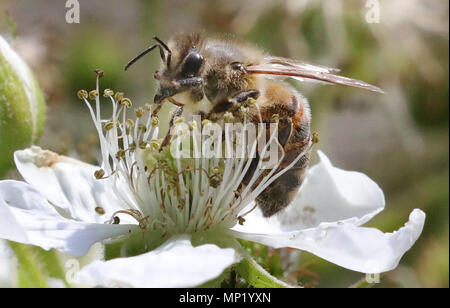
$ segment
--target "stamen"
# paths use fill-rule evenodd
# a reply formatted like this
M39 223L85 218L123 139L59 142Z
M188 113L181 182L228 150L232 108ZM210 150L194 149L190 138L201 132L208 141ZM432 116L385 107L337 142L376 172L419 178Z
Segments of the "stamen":
M144 216L140 211L133 209L128 209L126 210L119 210L113 213L112 217L111 218L107 223L112 224L119 224L120 222L120 218L116 215L121 214L125 214L129 215L135 219L138 223L140 228L144 230L148 227L149 216Z
M109 99L113 107L111 117L101 118L98 76L96 90L90 91L80 90L76 95L86 103L98 133L101 150L101 167L94 172L94 177L108 186L108 192L114 195L122 205L122 209L115 212L106 223L120 224L119 214L129 215L136 220L141 229L160 228L167 234L200 232L212 228L228 228L237 223L244 224L246 215L252 210L240 214L264 189L291 167L310 150L311 145L318 141L318 136L314 133L302 153L286 168L278 169L284 157L284 150L277 142L273 142L282 156L271 170L262 170L263 158L269 150L269 146L277 137L276 132L272 133L266 146L262 149L256 169L246 186L242 182L251 166L257 151L257 141L267 130L259 130L257 139L249 141L245 128L247 124L247 116L251 108L256 108L261 122L261 115L257 104L250 99L231 112L224 113L224 123L242 123L244 128L234 138L231 128L225 125L224 141L219 140L221 154L223 148L231 154L240 142L243 146L230 157L218 157L206 158L201 149L207 136L197 137L197 122L192 121L183 126L186 120L182 117L175 117L173 123L180 136L191 141L189 152L194 154L194 158L177 158L171 155L170 144L162 146L162 139L158 139L159 121L158 113L162 104L157 105L152 112L152 107L148 104L135 110L135 118L127 119L127 111L132 105L131 100L124 97L123 93L107 89L103 90L103 96ZM96 214L103 215L104 209L99 206L95 208ZM205 126L213 124L210 120L204 120L200 123ZM273 115L271 122L279 122L279 115ZM95 99L95 109L89 100ZM243 114L243 120L239 113Z

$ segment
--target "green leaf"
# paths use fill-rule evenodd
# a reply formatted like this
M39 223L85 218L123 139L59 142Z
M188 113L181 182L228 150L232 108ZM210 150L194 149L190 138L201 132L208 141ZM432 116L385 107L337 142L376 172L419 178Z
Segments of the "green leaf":
M256 288L286 288L291 286L281 281L275 277L271 275L262 267L255 261L248 257L242 260L237 266L237 270L240 275L251 285Z
M18 265L19 287L26 288L48 288L49 286L46 280L43 267L38 261L36 254L30 246L14 242L10 242L10 246L16 256L18 261Z
M223 282L228 275L232 267L233 266L230 266L222 272L222 274L217 277L210 280L198 286L198 288L216 288L220 287Z
M36 256L36 260L42 268L42 273L47 276L52 278L61 279L64 283L66 287L70 287L70 284L66 281L65 276L65 271L62 266L61 261L56 250L52 249L48 251L36 246L30 246L32 253Z
M167 240L165 233L161 230L148 230L144 231L138 232L123 236L114 240L110 241L104 245L104 256L105 260L109 260L121 257L128 257L140 255L150 251L158 247L162 244Z

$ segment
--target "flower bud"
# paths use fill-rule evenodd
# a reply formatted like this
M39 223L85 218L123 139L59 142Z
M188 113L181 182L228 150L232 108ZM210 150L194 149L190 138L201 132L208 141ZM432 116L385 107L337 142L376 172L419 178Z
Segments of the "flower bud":
M27 147L37 142L42 134L45 122L45 104L43 96L39 86L29 67L9 45L4 38L0 35L0 175L13 165L13 154L15 150L22 149Z

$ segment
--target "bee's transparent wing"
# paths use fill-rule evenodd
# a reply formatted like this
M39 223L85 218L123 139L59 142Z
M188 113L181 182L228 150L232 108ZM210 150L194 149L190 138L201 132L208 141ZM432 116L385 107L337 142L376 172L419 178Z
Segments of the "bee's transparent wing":
M335 72L339 72L340 70L336 68L333 68L325 66L319 65L297 60L286 58L281 57L267 56L268 57L264 57L264 63L273 64L278 64L288 66L296 67L300 69L307 69L326 72L328 73Z
M266 57L263 64L246 66L246 71L251 74L257 74L272 75L292 78L302 82L305 81L317 81L348 86L360 88L374 92L385 93L382 89L359 80L349 78L333 74L333 72L337 72L337 69L330 68L323 66L308 63L284 58L274 57Z

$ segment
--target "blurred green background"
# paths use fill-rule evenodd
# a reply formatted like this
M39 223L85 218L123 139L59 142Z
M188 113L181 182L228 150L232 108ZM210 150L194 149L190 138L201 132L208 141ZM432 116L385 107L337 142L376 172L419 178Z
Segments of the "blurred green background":
M274 55L299 59L339 68L344 75L363 80L383 88L388 94L382 95L337 86L302 84L295 85L310 101L313 114L313 128L322 136L318 147L324 150L336 166L346 169L362 171L379 183L386 195L387 209L368 224L388 233L404 224L412 208L421 208L427 213L427 219L423 235L405 256L396 270L383 275L377 287L449 287L449 149L449 2L445 0L315 1L289 0L217 0L209 1L79 0L81 11L79 24L65 23L65 1L27 0L0 0L0 34L13 37L13 46L33 69L45 94L47 103L47 125L40 146L95 163L96 141L93 137L94 129L87 111L75 96L78 89L92 89L95 83L94 69L100 68L105 71L102 87L123 91L139 105L151 102L155 88L153 73L160 65L157 53L146 57L125 74L123 67L126 62L151 43L151 37L157 35L165 41L176 31L203 31L212 36L231 36L253 43ZM251 245L262 264L273 273L292 282L297 281L311 287L351 286L362 278L361 274L346 270L306 253L275 250ZM380 3L379 23L369 23L366 18L371 8L365 4ZM18 177L13 169L5 178Z

